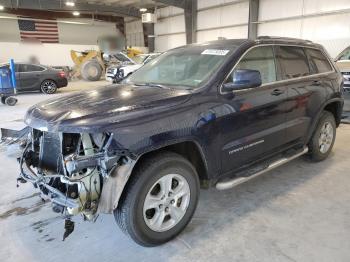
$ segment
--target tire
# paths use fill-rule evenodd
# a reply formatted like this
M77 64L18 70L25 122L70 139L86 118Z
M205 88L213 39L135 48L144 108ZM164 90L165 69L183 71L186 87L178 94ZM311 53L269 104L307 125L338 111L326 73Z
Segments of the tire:
M5 104L6 97L1 97L1 103L5 105L6 103Z
M85 62L84 62L81 67L81 74L82 78L86 81L97 81L101 79L103 69L102 68L100 64L95 60L89 60Z
M5 104L9 106L14 106L17 102L18 100L16 98L12 97L7 97L5 100Z
M165 152L145 159L135 170L129 180L127 186L124 190L118 206L114 211L115 220L124 233L128 235L137 243L143 246L156 246L164 243L174 238L185 228L192 218L198 202L199 192L199 180L196 171L189 161L177 154L170 152ZM165 181L170 182L171 186L170 194L162 200L161 196L164 195L161 184L166 185ZM151 200L156 199L155 202L150 201L149 203L156 203L155 208L149 208L147 199ZM159 221L161 225L152 224L152 219L156 220L159 214ZM185 192L182 197L177 198L180 191ZM173 210L179 211L181 208L182 212L174 212ZM162 204L158 205L159 201L163 201Z
M56 93L57 89L57 83L56 85L55 81L47 79L48 80L44 80L41 84L40 89L42 93L48 94L52 94Z
M312 161L317 162L321 161L327 158L331 151L335 141L336 135L336 123L333 114L327 111L323 111L320 118L315 131L308 145L309 149L309 156Z

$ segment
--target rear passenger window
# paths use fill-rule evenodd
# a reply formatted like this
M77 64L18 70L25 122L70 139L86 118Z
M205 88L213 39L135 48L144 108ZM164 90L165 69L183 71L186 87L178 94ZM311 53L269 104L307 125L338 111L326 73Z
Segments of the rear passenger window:
M26 69L27 72L42 71L45 69L40 66L34 65L32 65L28 64Z
M332 67L327 59L320 50L307 48L306 51L307 52L310 59L314 66L317 70L318 73L322 73L332 71Z
M310 75L310 72L309 63L303 48L299 47L287 46L281 46L277 49L279 49L278 54L277 56L280 62L280 64L282 68L282 79L291 79Z
M276 81L276 69L274 56L273 47L271 46L264 46L262 47L258 47L254 48L245 55L237 65L234 69L243 69L256 70L260 72L262 80L262 84L270 83Z

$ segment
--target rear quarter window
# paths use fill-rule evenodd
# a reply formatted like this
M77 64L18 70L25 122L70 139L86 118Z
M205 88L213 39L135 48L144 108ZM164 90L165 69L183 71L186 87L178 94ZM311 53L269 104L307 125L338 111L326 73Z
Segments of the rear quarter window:
M306 51L308 55L310 60L314 67L317 71L317 73L323 73L328 72L333 70L332 66L329 61L325 56L320 50L316 49L307 48Z

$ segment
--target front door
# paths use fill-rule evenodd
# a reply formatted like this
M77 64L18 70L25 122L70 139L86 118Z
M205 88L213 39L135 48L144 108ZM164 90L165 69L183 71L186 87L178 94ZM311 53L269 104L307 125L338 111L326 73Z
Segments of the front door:
M221 153L222 165L222 173L238 169L280 149L285 144L286 122L287 89L277 82L277 68L274 53L274 46L256 46L246 53L234 69L247 69L256 70L260 72L263 84L259 87L242 90L233 91L233 96L223 97L224 102L229 109L226 114L221 117L220 124L222 128L222 149ZM231 74L225 82L232 81L233 74Z

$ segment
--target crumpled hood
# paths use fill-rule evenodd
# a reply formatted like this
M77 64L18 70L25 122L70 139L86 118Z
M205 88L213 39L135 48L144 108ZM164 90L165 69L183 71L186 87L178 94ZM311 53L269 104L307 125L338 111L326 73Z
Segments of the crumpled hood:
M27 112L25 119L25 123L32 127L43 131L56 132L97 132L108 131L111 127L128 120L143 117L167 109L184 102L191 96L191 92L186 90L165 89L157 87L138 86L128 85L111 85L93 90L81 92L66 96L45 101L31 107Z

